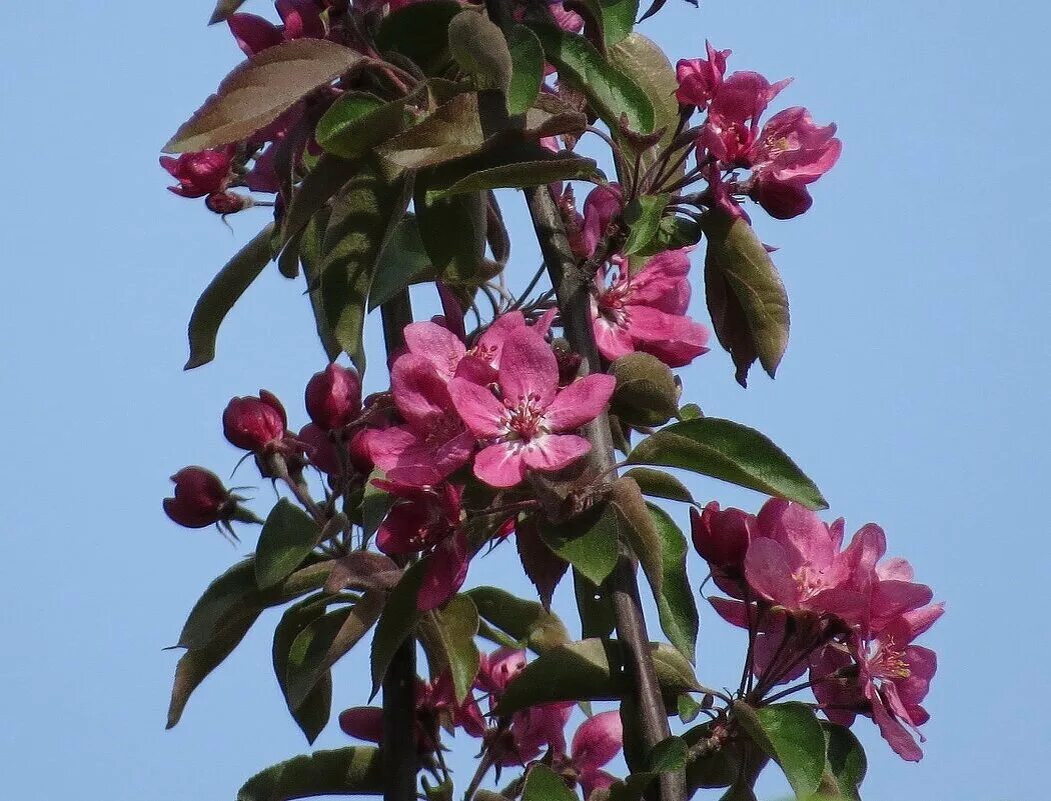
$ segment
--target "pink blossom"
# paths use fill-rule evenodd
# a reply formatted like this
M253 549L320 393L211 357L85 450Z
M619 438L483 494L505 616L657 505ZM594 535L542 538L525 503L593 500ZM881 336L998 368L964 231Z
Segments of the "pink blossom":
M477 681L481 689L498 696L504 692L511 680L515 678L526 666L526 653L524 649L514 649L502 647L491 653L481 655L480 667Z
M697 552L708 562L715 583L725 592L735 598L743 598L744 562L746 551L752 538L758 536L758 522L755 516L735 508L721 510L719 504L713 501L706 505L701 513L690 507L692 541Z
M730 50L715 50L710 43L706 41L707 59L680 60L676 66L676 75L678 82L676 97L680 104L695 106L702 110L706 108L718 89L721 85L725 71L727 57L731 54Z
M705 327L686 316L691 290L687 276L689 269L687 250L664 251L653 256L639 273L631 277L625 264L601 268L596 277L597 291L592 300L593 327L598 347L604 357L613 360L635 351L649 352L672 367L682 367L707 351L708 332Z
M268 48L284 42L302 38L325 38L326 33L319 6L312 0L276 0L275 4L283 25L278 26L263 18L253 14L239 13L230 15L227 20L229 28L241 50L250 57Z
M758 126L758 121L772 100L792 81L791 77L772 84L763 76L758 73L750 71L738 71L727 76L718 87L710 107L710 112L728 121L741 123L748 122L754 128Z
M330 435L329 431L314 423L310 423L303 427L297 436L298 441L304 446L305 452L311 464L319 470L329 476L339 476L343 470L337 448Z
M232 148L217 149L182 154L177 157L161 156L159 160L162 167L179 183L175 186L168 187L171 192L185 198L198 198L225 190L232 178Z
M581 258L588 258L594 255L597 245L604 235L611 221L622 212L623 202L620 186L615 183L602 186L598 186L591 190L584 202L583 211L583 221L578 234L574 239L574 250Z
M601 769L619 753L623 745L623 728L620 713L614 710L592 716L579 727L572 740L570 754L571 761L577 772L577 778L582 788L585 800L596 788L608 788L615 780L611 775Z
M576 430L599 415L611 396L615 382L612 376L597 374L583 378L561 390L558 386L558 362L550 346L532 329L520 329L511 332L504 341L496 380L500 393L499 398L488 388L463 378L452 378L449 388L454 406L475 437L490 443L475 457L474 472L478 478L495 487L512 487L523 481L527 469L554 471L564 468L585 454L591 447L585 438L564 432Z
M509 742L499 743L495 749L497 757L497 763L503 766L524 765L540 756L543 749L547 748L555 754L565 754L566 746L564 730L574 706L573 702L557 702L530 707L513 714L508 734Z

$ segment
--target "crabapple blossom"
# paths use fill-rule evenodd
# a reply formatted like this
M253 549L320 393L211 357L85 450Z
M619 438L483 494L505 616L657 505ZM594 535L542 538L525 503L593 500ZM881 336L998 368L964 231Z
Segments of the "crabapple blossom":
M249 57L283 42L303 38L324 38L326 34L318 4L312 0L276 0L275 5L283 24L279 26L257 15L246 13L234 13L227 18L229 28L241 50Z
M594 789L610 787L615 782L615 778L601 768L610 762L623 748L623 726L620 713L615 710L594 715L580 725L571 742L569 760L576 772L585 800L589 797Z
M177 157L167 156L159 157L160 164L179 184L168 188L170 192L186 198L199 198L225 190L232 178L232 167L233 153L230 147L223 149L184 153Z
M717 50L706 40L707 59L683 59L676 64L676 75L678 83L676 97L680 104L695 106L702 110L706 108L721 85L725 72L727 57L732 54L730 50Z

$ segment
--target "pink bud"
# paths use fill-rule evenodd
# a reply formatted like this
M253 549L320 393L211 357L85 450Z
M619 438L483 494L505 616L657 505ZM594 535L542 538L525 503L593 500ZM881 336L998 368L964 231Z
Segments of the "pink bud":
M174 497L164 498L163 507L168 517L176 523L188 528L202 528L216 523L225 518L225 513L233 507L229 493L218 476L203 467L191 466L182 469L172 476L171 480L175 483Z
M205 204L208 209L214 213L224 215L236 213L255 205L251 197L228 191L211 193L206 197Z
M740 510L732 508L720 511L719 503L712 501L699 514L695 508L690 509L691 519L692 539L696 550L710 565L713 569L739 571L743 563L751 532L755 525L755 518Z
M383 727L382 710L376 707L358 707L345 710L339 715L339 724L344 733L355 738L379 744L382 740Z
M287 418L282 405L275 396L262 389L259 397L249 396L232 399L224 410L223 417L224 434L229 442L239 448L255 452L263 451L267 446L284 438L287 425Z
M807 211L814 202L803 180L778 181L759 174L750 195L772 218L784 220L793 218Z
M305 405L311 420L321 428L330 431L344 427L357 417L361 409L361 382L356 372L332 362L322 371L315 374L308 382L305 392Z
M372 472L375 466L374 462L369 452L368 445L368 429L361 429L353 435L348 445L348 452L351 466L358 472L366 475Z
M178 182L177 186L169 187L170 191L183 197L197 198L224 190L230 180L232 156L229 150L209 150L182 154L177 157L161 156L160 165Z
M310 463L326 474L332 476L338 476L342 471L337 449L328 432L313 422L303 427L298 434L298 439L305 447Z

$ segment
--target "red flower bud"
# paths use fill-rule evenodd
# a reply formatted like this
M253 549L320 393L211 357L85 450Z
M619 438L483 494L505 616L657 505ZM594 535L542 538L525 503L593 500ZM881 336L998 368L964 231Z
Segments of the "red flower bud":
M358 472L365 475L370 474L375 467L374 462L368 450L367 439L368 429L361 429L356 432L351 439L348 446L348 452L351 465Z
M208 209L214 213L224 215L236 213L255 205L251 197L228 191L211 193L206 197L205 204Z
M168 187L170 191L183 197L198 198L225 190L231 176L231 153L227 150L208 150L192 153L184 153L177 157L166 156L160 157L160 165L178 182L177 186Z
M175 484L174 496L163 499L163 507L168 517L176 523L188 528L203 528L226 518L228 512L235 508L229 493L218 476L204 468L196 466L190 466L182 469L170 478Z
M719 503L712 501L699 514L695 508L690 509L691 519L692 539L696 550L709 564L716 571L722 571L734 574L740 572L751 535L755 530L756 518L740 510L732 508L720 510Z
M259 397L249 396L231 399L223 414L224 436L236 447L255 452L259 452L284 438L287 426L287 416L279 400L273 394L261 389Z
M313 422L303 427L299 432L298 439L305 447L310 463L329 476L338 476L342 471L339 456L335 445L331 439L328 432Z
M361 410L361 382L356 372L332 362L322 371L315 374L307 384L305 392L305 405L311 420L321 428L328 431L342 428L358 416Z

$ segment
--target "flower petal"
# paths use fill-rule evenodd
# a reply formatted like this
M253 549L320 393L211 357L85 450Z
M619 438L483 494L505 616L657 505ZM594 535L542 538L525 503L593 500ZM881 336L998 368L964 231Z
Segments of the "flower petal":
M766 537L757 537L750 543L745 558L745 572L748 583L754 590L766 599L793 609L798 608L799 598L799 589L791 574L798 561L790 549L781 543Z
M474 465L474 473L476 477L493 487L504 488L515 486L523 480L525 475L525 466L520 445L516 443L499 443L485 448L476 455Z
M452 377L460 361L466 353L466 348L462 341L446 328L429 321L412 323L404 328L405 343L412 354L422 357L432 364L437 372L447 380Z
M559 392L545 413L546 420L551 430L556 432L576 429L593 420L603 411L615 388L616 380L613 376L606 374L592 374L572 383Z
M453 405L461 418L474 435L483 439L501 436L506 433L506 424L507 410L489 389L464 378L456 377L449 382L448 389Z
M501 356L498 381L505 401L509 406L517 406L526 398L532 399L539 408L544 409L552 402L557 391L559 374L557 360L550 346L536 333L529 329L520 329L511 332L505 341Z
M542 471L556 471L568 466L590 451L590 445L588 439L575 435L550 434L533 439L522 450L523 459L527 466Z
M623 727L619 711L614 710L597 714L588 719L577 729L571 744L571 756L577 770L582 773L594 772L611 761L621 750L623 743Z

